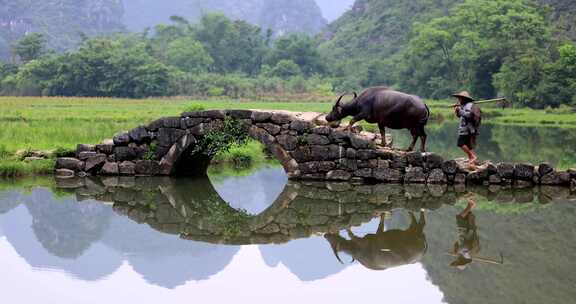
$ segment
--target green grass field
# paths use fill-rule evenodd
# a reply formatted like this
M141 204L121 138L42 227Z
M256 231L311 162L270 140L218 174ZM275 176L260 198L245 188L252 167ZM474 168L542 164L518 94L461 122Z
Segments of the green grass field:
M59 148L72 149L79 143L95 144L106 138L110 138L117 132L130 129L164 116L177 116L182 112L192 108L217 109L262 109L300 111L328 112L333 104L326 102L276 102L254 101L216 100L194 101L183 99L153 99L137 100L102 98L54 98L0 97L0 172L6 173L1 175L14 175L14 172L24 172L32 174L50 171L51 163L23 164L12 156L19 150L54 150ZM568 128L576 128L576 114L570 110L540 111L528 109L498 109L483 107L486 117L494 124L548 126L558 126ZM428 101L432 114L432 123L454 119L448 101ZM253 153L254 147L249 148ZM231 151L237 154L241 152Z

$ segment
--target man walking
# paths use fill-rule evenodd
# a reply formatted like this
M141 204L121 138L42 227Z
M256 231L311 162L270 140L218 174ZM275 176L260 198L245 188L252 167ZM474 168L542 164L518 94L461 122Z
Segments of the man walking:
M458 131L458 145L465 153L468 158L468 161L470 169L474 170L476 165L475 164L477 157L474 151L476 144L476 139L479 133L479 128L481 120L481 115L479 107L474 104L474 98L466 91L465 91L452 95L458 99L458 103L454 107L455 114L460 120Z

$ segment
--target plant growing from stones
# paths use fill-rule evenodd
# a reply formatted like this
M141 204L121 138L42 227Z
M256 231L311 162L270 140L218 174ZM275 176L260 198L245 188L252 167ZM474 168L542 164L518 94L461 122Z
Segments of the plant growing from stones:
M298 146L303 146L307 145L308 141L306 137L307 136L298 136L297 138L297 142Z
M230 148L234 145L240 146L246 144L248 138L248 133L247 126L242 123L238 120L228 116L223 121L222 126L213 129L209 131L200 139L193 152L193 154L197 153L201 153L211 158L212 158L220 153L229 152Z
M145 160L154 160L156 157L157 143L156 144L155 142L150 144L149 149L145 154L143 158Z

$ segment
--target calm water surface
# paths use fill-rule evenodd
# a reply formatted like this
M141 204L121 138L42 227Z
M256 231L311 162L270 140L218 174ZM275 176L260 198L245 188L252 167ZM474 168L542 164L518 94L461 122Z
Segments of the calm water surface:
M209 179L81 179L58 182L56 186L21 189L2 182L0 194L0 295L3 303L188 303L198 301L216 303L524 303L573 303L576 296L575 194L560 188L515 189L485 188L456 189L443 187L357 186L337 184L288 182L280 168L264 168L242 177L221 177ZM575 135L535 129L490 127L482 135L483 157L510 160L546 159L567 166L574 164L573 157L574 142L562 145L562 141ZM477 203L473 209L476 231L473 260L464 270L450 265L457 259L451 253L462 234L456 219L470 201ZM452 129L431 130L432 150L454 154Z

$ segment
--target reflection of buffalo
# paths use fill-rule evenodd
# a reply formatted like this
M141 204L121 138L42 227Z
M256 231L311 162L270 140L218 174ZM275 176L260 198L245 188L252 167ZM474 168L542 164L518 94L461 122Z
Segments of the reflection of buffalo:
M426 251L427 247L427 243L423 231L425 224L424 212L420 212L420 221L417 220L414 213L410 212L411 222L410 227L406 230L393 230L385 231L383 214L376 234L369 234L361 238L356 237L349 228L347 231L351 239L350 241L337 234L326 234L325 237L329 242L338 260L342 262L337 252L342 251L350 255L364 266L373 270L382 270L403 265L415 263L420 260Z

